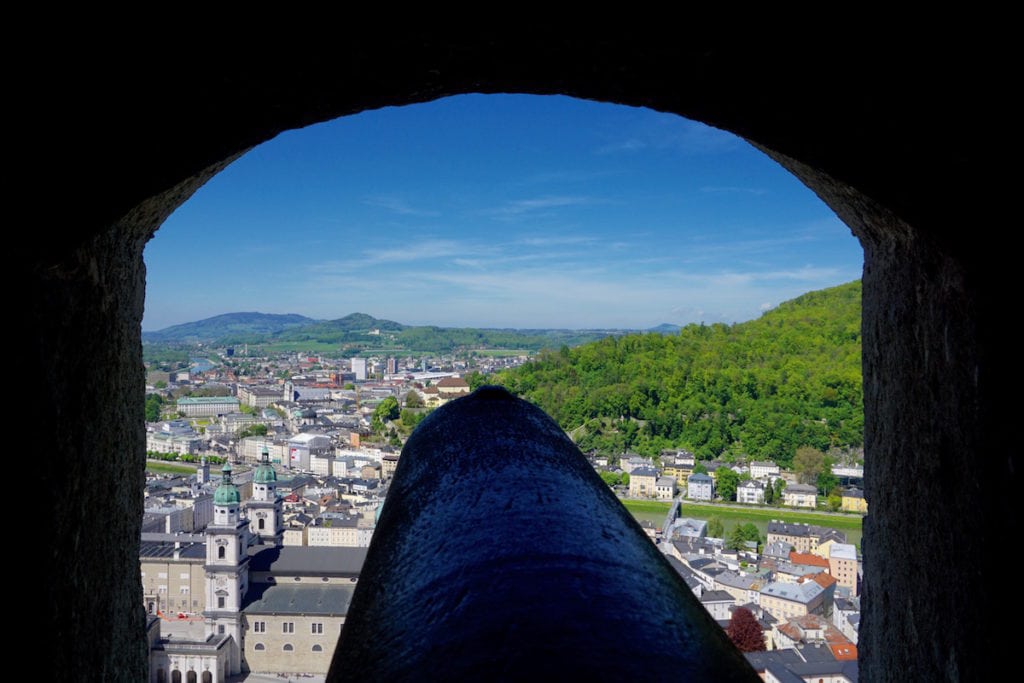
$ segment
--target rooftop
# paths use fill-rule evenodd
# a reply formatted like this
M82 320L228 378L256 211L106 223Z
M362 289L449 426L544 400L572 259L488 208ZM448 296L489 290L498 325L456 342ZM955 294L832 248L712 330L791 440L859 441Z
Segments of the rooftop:
M217 397L186 397L177 399L177 405L203 405L227 403L239 404L239 400L235 397L227 396L221 396Z
M250 572L270 572L277 575L358 577L366 558L367 548L286 546L284 547L263 547L250 549Z
M356 584L334 584L308 585L253 584L247 593L243 612L250 614L306 614L343 616L347 613Z

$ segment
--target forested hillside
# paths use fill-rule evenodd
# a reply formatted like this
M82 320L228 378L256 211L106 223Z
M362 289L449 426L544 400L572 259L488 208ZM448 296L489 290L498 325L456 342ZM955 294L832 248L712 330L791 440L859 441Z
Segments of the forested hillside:
M651 456L666 448L687 448L703 458L743 456L788 464L799 446L857 448L863 441L863 402L861 372L861 283L857 281L830 289L809 293L775 308L756 320L732 325L688 325L674 335L650 334L610 337L582 346L542 354L538 360L490 378L540 406L571 433L582 449L622 454L626 449Z

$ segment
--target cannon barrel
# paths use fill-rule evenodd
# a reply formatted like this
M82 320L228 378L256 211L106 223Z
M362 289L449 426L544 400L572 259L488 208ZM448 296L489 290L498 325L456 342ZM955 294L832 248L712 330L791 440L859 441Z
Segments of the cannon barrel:
M561 429L538 408L498 387L484 387L439 409L422 422L404 448L336 649L328 680L513 680L558 678L592 680L757 680L755 672Z

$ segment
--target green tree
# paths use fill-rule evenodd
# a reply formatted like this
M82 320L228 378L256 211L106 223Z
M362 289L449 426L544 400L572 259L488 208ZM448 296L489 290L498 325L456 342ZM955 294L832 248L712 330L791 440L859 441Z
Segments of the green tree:
M268 427L264 424L254 424L243 429L238 432L238 438L243 438L249 436L266 436L268 432Z
M621 476L617 473L606 471L602 471L598 474L604 482L609 486L613 486L618 485L621 481Z
M816 482L817 487L821 495L828 495L839 486L839 479L829 470L820 473L817 477Z
M157 394L150 394L146 396L145 405L145 420L148 422L154 422L160 420L161 408L163 404L163 398Z
M373 412L371 419L371 428L376 433L382 433L387 423L400 417L400 409L398 401L394 396L389 396L382 401Z
M786 480L779 478L774 481L774 500L776 505L782 505L784 490L786 487Z
M839 510L842 504L842 499L837 491L833 490L828 496L828 506L831 511L835 511Z
M765 493L764 500L765 504L770 505L774 503L775 499L775 495L774 486L769 482L765 487Z
M417 390L410 390L405 397L405 408L418 408L423 407L424 404L422 399Z
M708 522L707 529L707 536L715 538L722 538L724 535L724 525L720 518L716 517L712 517Z
M735 500L736 493L739 482L739 475L733 470L724 466L716 469L716 488L719 496L724 500L728 501Z
M630 482L630 476L627 472L623 472L621 476L621 484L625 486L628 486Z
M726 547L730 549L738 550L743 548L746 538L744 533L741 527L738 524L729 534L728 538L726 540Z
M697 474L708 474L707 467L703 463L699 462L695 464L692 473Z
M821 451L814 447L805 445L798 448L793 460L793 467L801 484L816 484L818 476L824 472L825 456Z

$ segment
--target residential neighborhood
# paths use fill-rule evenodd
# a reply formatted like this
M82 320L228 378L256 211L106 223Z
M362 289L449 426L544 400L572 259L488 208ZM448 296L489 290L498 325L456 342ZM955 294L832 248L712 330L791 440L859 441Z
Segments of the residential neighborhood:
M340 562L354 584L399 462L402 443L425 413L470 392L466 367L436 367L422 359L352 359L346 362L296 356L261 359L263 371L244 376L214 362L196 372L155 375L152 392L165 395L156 419L146 425L152 471L147 476L140 570L143 576L143 603L150 618L152 666L169 674L200 662L222 680L241 671L243 661L268 674L324 675L337 638L305 640L284 638L264 636L269 623L279 623L284 600L304 602L307 596L248 591L248 584L286 576L299 583L311 576L333 581L327 567ZM672 508L662 524L644 521L642 527L710 615L726 629L737 610L749 610L762 630L765 651L749 653L750 662L759 672L812 670L836 680L855 680L861 565L857 548L837 529L785 521L785 509L818 508L823 504L816 486L804 484L772 462L706 462L683 450L649 458L627 453L617 458L590 454L591 464L625 501L660 501ZM750 524L727 531L708 522L723 497L730 505L764 508L771 499L778 514L763 534ZM241 562L224 570L230 578L248 570L250 578L225 591L205 586L220 575L203 570L213 541L237 546ZM343 628L348 595L339 597L340 608L311 616L311 630ZM866 509L862 490L851 483L842 489L841 509L863 514ZM708 507L704 520L676 514L684 500ZM230 633L234 655L198 644ZM235 604L235 617L210 617L222 611L208 601ZM268 645L287 653L268 656ZM183 656L192 641L194 659ZM160 471L181 466L189 471Z

